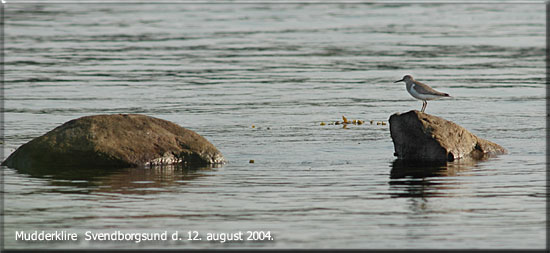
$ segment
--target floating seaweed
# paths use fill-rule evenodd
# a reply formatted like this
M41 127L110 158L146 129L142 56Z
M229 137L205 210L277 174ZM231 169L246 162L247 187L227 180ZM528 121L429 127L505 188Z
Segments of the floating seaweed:
M348 125L361 125L365 123L365 121L357 119L350 120L343 115L342 117L342 121L338 121L338 120L333 122L329 122L328 125L342 125L345 127ZM321 122L320 125L323 126L328 124L324 122ZM372 120L371 123L372 125Z

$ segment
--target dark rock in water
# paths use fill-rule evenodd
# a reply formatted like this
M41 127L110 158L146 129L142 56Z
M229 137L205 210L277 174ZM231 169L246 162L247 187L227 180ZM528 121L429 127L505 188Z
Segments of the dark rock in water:
M133 167L174 164L182 163L187 166L200 166L225 163L225 159L215 147L203 137L193 131L184 128L169 121L138 114L117 114L115 115L102 115L88 116L69 121L45 134L30 141L20 147L5 160L2 165L18 169L47 168L72 168Z
M428 114L420 112L416 110L413 110L403 114L395 113L389 119L391 136L393 140L395 151L394 155L399 159L408 160L441 162L452 161L456 159L467 158L480 159L489 156L504 154L507 152L504 148L492 142L485 140L474 135L464 128L450 121Z

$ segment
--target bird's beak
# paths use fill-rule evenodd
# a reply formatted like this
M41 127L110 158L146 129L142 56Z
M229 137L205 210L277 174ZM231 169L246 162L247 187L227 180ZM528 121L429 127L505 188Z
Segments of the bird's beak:
M403 79L399 80L398 80L393 83L395 83L400 82L405 80Z

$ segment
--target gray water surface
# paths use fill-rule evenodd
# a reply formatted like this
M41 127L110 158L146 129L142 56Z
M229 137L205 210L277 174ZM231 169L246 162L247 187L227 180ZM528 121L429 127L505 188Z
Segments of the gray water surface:
M223 167L188 170L176 168L28 174L4 167L4 243L6 248L371 248L382 249L409 248L544 248L546 236L545 85L545 6L533 4L72 4L9 4L5 10L5 157L21 145L71 119L93 114L138 113L169 120L203 135L221 150L229 163ZM451 93L452 98L429 102L426 112L456 122L481 137L496 142L509 150L509 154L477 163L450 163L447 168L416 173L412 168L395 164L389 126L375 123L386 122L391 114L421 108L421 102L408 95L403 83L392 83L407 73L443 92ZM69 231L83 238L84 232L167 232L232 233L240 231L270 231L273 241L242 242L170 241L136 243L131 241L16 242L15 231ZM364 125L322 125L342 118L366 120Z

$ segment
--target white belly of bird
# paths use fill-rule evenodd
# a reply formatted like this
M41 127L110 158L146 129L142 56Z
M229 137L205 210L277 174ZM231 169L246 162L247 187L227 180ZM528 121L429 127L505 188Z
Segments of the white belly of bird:
M433 100L441 98L442 96L430 94L425 94L419 93L414 89L415 85L416 84L412 84L410 89L408 90L411 95L415 98L421 100Z

